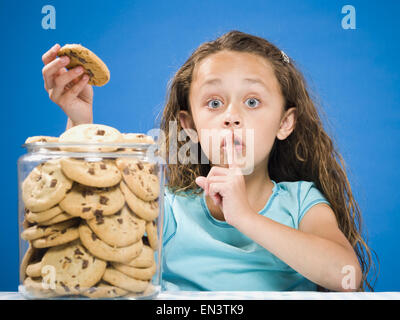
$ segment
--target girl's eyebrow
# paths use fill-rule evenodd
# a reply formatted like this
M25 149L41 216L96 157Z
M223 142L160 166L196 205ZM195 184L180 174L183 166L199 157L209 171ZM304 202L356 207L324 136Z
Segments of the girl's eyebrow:
M257 78L244 78L243 81L251 84L259 84L263 86L268 92L268 88L266 85L261 79ZM222 82L223 81L219 78L213 78L204 82L201 86L202 87L217 84L221 84Z

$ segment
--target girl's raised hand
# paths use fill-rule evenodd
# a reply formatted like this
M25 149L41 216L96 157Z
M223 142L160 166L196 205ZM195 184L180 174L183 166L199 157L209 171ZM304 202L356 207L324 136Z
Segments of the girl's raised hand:
M223 213L226 222L231 225L236 226L243 215L252 212L247 196L245 182L241 169L236 164L237 155L234 145L232 131L230 134L225 137L226 141L226 149L229 168L213 166L207 176L208 177L196 177L196 183L204 189L206 195L210 196L215 204L219 206Z
M92 109L93 95L93 91L92 86L88 84L89 76L83 73L83 67L79 66L69 70L64 67L69 64L69 59L66 55L57 59L57 54L60 48L60 44L56 44L41 57L44 64L42 71L44 82L44 86L49 95L50 99L62 108L74 125L93 122L93 113Z

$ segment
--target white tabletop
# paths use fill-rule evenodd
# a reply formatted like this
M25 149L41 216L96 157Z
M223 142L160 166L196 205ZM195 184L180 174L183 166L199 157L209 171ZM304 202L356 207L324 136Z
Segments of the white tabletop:
M160 293L154 300L400 300L400 292L354 292L356 293L324 292L264 292L260 291L254 292L207 292L177 291L171 292L166 291ZM19 292L0 292L0 300L26 300Z

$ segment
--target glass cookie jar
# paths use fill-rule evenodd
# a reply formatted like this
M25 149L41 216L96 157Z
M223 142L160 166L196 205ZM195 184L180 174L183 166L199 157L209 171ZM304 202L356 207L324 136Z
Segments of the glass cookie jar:
M47 142L24 143L27 152L18 159L20 255L20 281L19 290L26 298L133 299L152 299L159 293L161 286L161 273L164 179L164 166L157 156L157 145L144 143L132 144L123 143L117 144L106 143L74 144Z

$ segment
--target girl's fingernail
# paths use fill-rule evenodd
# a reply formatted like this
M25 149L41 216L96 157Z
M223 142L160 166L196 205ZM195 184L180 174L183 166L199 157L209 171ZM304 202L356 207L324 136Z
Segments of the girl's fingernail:
M75 70L76 73L79 74L83 72L83 68L81 67L77 67Z
M84 77L82 77L84 81L86 81L90 78L89 77L86 73L85 75L82 76Z
M69 58L66 56L62 56L60 59L60 61L64 64L66 64L67 63Z

